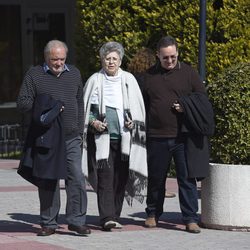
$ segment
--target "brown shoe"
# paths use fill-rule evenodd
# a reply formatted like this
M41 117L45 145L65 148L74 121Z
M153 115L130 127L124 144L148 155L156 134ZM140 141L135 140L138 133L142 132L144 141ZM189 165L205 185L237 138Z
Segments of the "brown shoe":
M41 229L37 234L37 236L49 236L56 233L54 232L57 231L53 228L46 227L42 227Z
M196 233L197 234L201 232L201 230L197 223L188 223L186 226L186 231L192 233Z
M165 197L168 198L172 198L176 197L175 193L167 192L166 190L165 195Z
M148 217L145 221L145 226L149 228L153 228L157 226L157 222L155 218L156 217Z

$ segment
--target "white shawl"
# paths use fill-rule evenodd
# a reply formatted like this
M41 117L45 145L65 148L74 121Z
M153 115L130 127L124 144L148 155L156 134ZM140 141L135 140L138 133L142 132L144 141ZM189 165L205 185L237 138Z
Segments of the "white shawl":
M129 110L131 114L134 125L131 133L125 130L123 134L121 143L122 147L122 153L128 154L129 158L129 163L130 177L127 186L127 201L132 202L131 198L135 197L142 202L143 200L142 192L146 187L147 167L146 144L145 117L145 111L143 99L137 81L131 73L119 69L121 74L122 86L123 102L124 110ZM99 101L99 113L102 114L106 111L102 104L103 100L102 85L105 80L104 72L102 69L101 71L92 75L88 80L84 88L84 120L83 143L82 170L87 178L89 174L88 158L87 149L88 151L87 138L91 101L91 97L97 90ZM108 157L109 147L109 135L104 133L95 137L96 148L98 146L96 157L102 160Z

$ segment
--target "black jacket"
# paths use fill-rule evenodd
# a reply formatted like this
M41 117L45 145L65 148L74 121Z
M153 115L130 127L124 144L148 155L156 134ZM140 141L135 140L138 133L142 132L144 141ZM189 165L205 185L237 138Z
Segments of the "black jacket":
M59 112L64 104L60 101L55 100L47 94L41 94L36 97L33 107L32 121L29 129L24 148L23 156L20 162L18 172L22 177L39 187L44 187L45 181L50 180L52 181L60 179L65 179L67 175L66 164L66 149L62 117Z
M184 133L186 133L185 147L186 159L187 157L188 173L190 178L196 178L199 180L204 178L208 175L209 159L209 143L208 136L213 135L215 127L214 120L214 115L212 106L206 94L198 92L194 92L188 96L183 96L179 98L179 102L184 110L184 117L182 131Z

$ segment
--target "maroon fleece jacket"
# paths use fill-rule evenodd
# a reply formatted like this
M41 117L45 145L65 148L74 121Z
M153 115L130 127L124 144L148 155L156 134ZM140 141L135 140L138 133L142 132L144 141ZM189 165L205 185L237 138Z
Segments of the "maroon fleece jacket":
M172 108L173 103L177 101L182 96L188 95L194 92L200 92L205 93L205 87L200 78L198 73L190 66L187 64L182 62L178 62L175 68L171 70L167 70L163 68L158 64L155 65L149 69L145 75L144 80L141 84L141 86L145 104L147 117L147 136L152 137L172 138L177 137L180 131L182 123L182 118L183 114L176 111Z

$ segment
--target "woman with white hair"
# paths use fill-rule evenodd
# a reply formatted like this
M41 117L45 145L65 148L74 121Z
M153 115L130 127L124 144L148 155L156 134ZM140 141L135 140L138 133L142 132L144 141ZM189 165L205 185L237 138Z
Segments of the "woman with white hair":
M147 169L146 156L145 114L144 103L137 81L131 73L125 71L120 68L124 54L123 46L117 42L107 42L100 49L100 56L102 67L100 71L93 74L87 81L84 90L84 121L83 146L83 170L93 188L97 193L98 208L100 216L100 223L103 229L108 231L114 228L122 228L122 225L118 222L122 209L125 193L128 202L134 197L143 200L141 192L146 186Z

